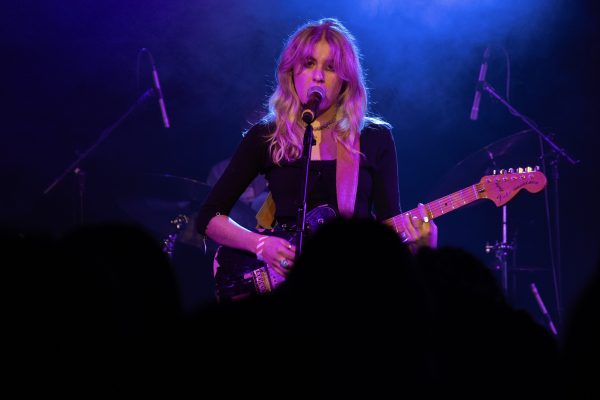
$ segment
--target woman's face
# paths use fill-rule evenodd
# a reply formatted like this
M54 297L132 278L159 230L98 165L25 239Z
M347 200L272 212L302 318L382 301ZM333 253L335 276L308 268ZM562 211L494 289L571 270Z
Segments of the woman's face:
M343 80L339 77L334 68L330 52L330 46L325 39L321 39L314 47L311 55L306 59L298 72L294 72L294 85L298 96L303 104L307 102L308 98L308 90L314 86L320 86L325 92L325 99L320 103L319 110L322 113L329 108L336 102L342 88Z

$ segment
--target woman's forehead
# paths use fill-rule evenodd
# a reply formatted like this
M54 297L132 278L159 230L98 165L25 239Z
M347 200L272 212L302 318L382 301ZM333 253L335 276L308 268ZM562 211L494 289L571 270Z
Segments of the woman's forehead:
M312 58L318 58L323 55L328 47L328 54L325 54L328 60L337 61L341 52L337 44L332 40L325 35L321 35L320 37L314 37L305 45L302 54L303 59Z

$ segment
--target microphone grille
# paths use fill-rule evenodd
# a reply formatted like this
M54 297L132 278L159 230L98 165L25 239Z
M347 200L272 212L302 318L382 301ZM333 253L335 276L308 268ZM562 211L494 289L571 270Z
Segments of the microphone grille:
M325 90L321 87L317 86L313 86L308 89L308 97L310 97L314 94L317 94L321 96L321 98L325 98Z

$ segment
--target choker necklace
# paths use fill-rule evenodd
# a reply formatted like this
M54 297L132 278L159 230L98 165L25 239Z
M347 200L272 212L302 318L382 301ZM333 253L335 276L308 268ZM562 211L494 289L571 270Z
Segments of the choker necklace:
M335 122L338 122L334 119L331 120L323 124L318 127L313 128L314 131L317 131L326 129Z

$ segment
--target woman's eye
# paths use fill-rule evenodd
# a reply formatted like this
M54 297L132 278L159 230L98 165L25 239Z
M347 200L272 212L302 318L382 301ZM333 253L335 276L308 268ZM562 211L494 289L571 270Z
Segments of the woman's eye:
M315 64L316 63L312 60L307 60L304 65L305 67L309 68L314 66Z
M333 71L331 72L335 71L335 69L333 65L334 64L328 64L326 67L326 69L329 71Z

